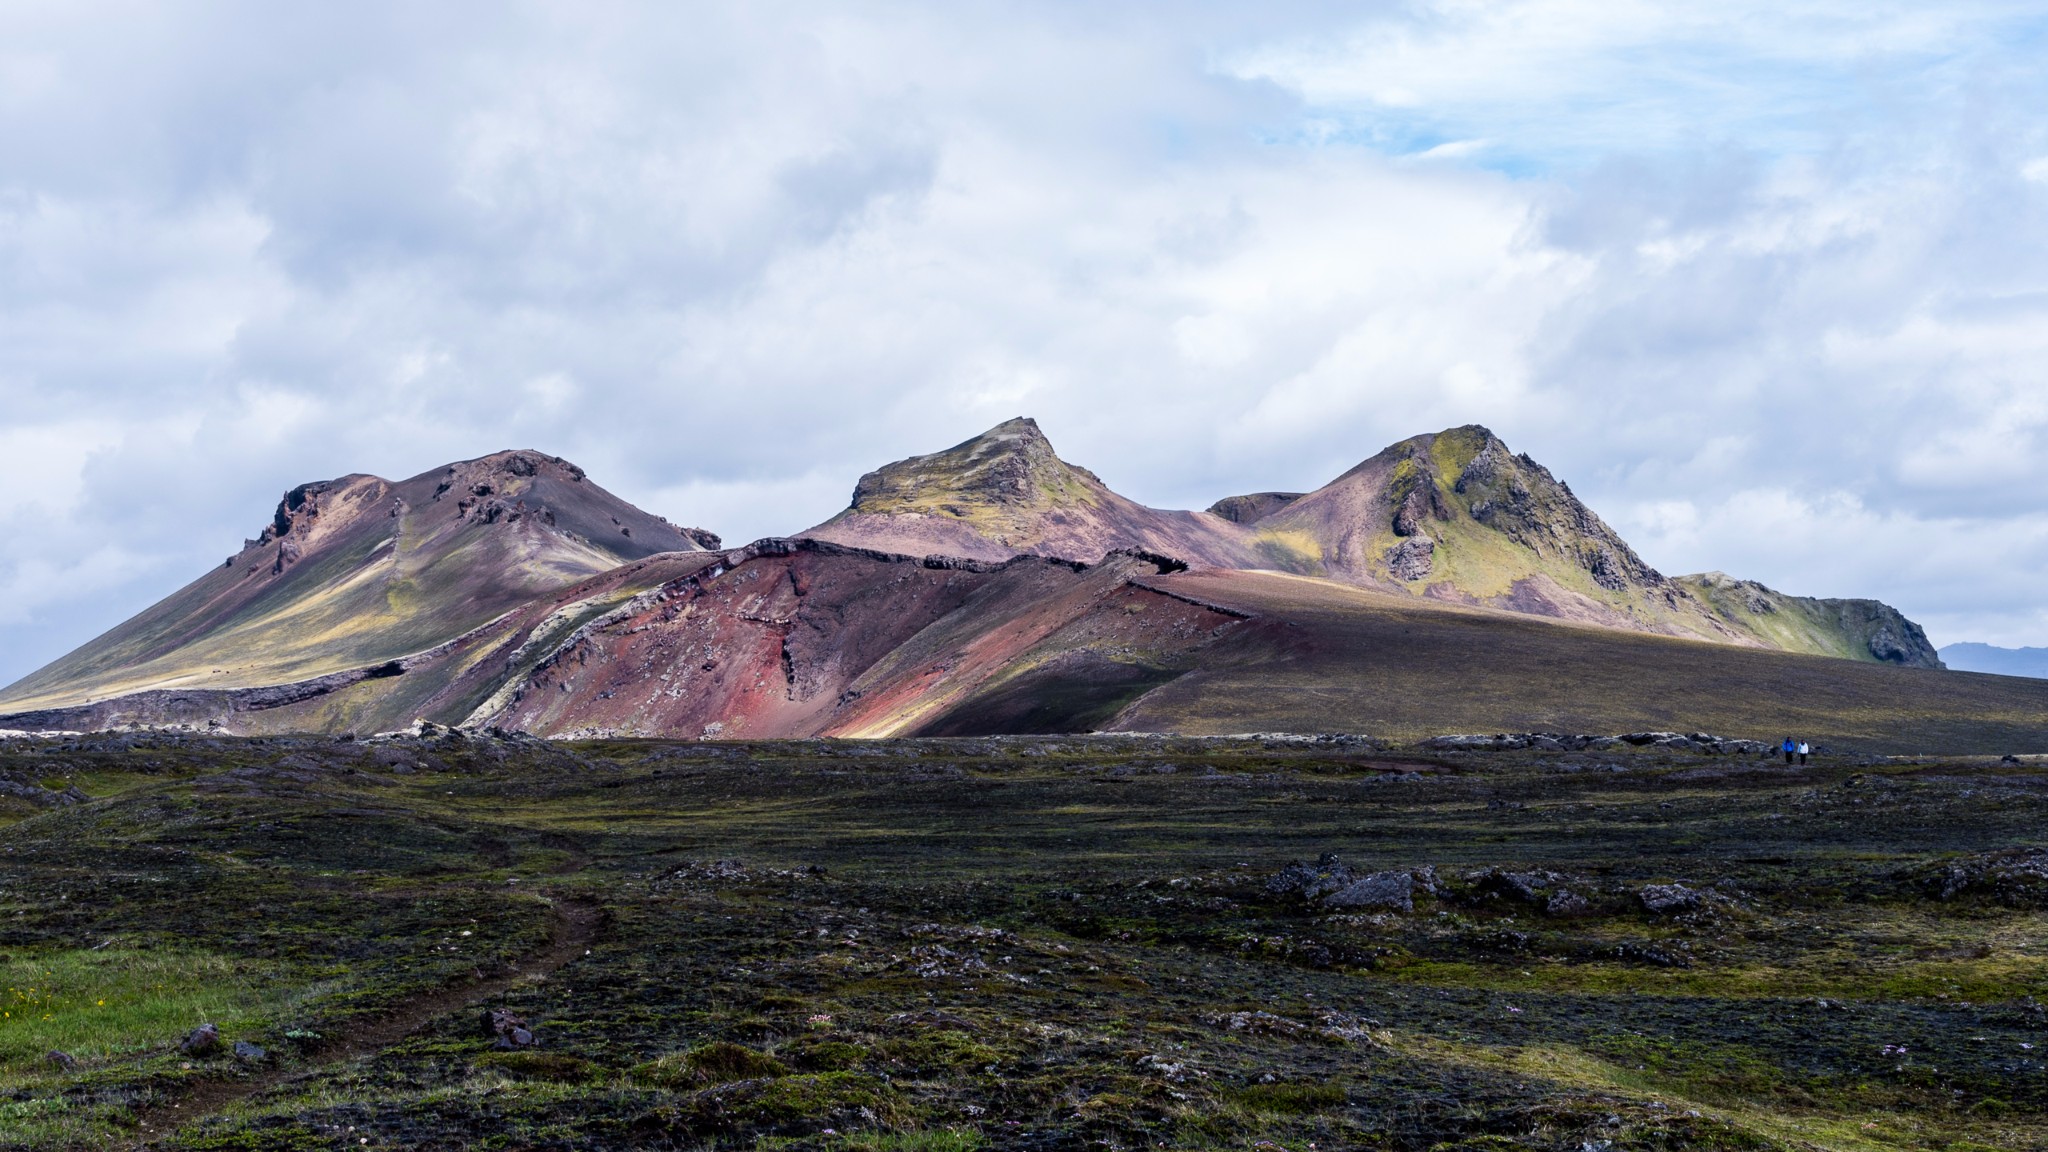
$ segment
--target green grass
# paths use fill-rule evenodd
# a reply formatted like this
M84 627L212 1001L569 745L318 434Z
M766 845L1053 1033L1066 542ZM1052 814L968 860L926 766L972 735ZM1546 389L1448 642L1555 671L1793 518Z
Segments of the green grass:
M241 1030L266 1018L291 1000L292 993L270 966L213 953L163 950L141 951L118 948L11 951L0 963L0 1073L24 1071L44 1064L44 1054L58 1049L84 1062L165 1047L201 1023L214 1022L230 1042Z

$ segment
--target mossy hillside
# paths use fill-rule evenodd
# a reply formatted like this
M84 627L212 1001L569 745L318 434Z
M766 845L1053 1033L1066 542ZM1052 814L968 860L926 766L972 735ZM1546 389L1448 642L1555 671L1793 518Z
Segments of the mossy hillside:
M1723 596L1697 578L1668 579L1645 563L1607 524L1539 463L1513 452L1486 428L1468 426L1398 442L1328 487L1339 499L1312 494L1254 523L1255 546L1275 570L1403 590L1411 594L1658 633L1843 658L1933 666L1933 654L1917 627L1888 607L1872 601L1815 601L1769 593L1760 607L1744 606L1756 596ZM1429 542L1424 561L1416 552L1424 538Z
M1809 652L1865 661L1910 662L1928 666L1939 658L1919 627L1886 604L1869 600L1811 598L1780 593L1753 581L1735 580L1720 572L1679 577L1674 582L1741 630L1783 650Z
M860 478L849 512L873 515L915 514L944 517L999 535L1031 532L1045 513L1054 509L1099 506L1105 491L1093 473L1061 461L1030 419L1016 419L945 451L898 461Z
M1395 467L1382 526L1365 547L1390 582L1401 583L1382 559L1402 541L1394 526L1397 511L1417 488L1429 489L1424 505L1442 512L1420 521L1419 528L1437 541L1430 573L1406 584L1478 603L1511 603L1518 583L1541 574L1558 586L1649 630L1689 633L1717 639L1723 636L1707 625L1694 602L1665 595L1664 581L1548 471L1511 451L1483 427L1462 427L1409 442L1409 451Z
M103 782L128 757L135 780L87 806L17 825L0 860L1 922L84 943L124 924L219 922L271 870L352 894L352 905L289 904L259 890L263 918L287 933L367 934L377 966L471 941L436 923L412 942L359 907L370 892L414 905L521 889L602 899L607 917L587 956L500 999L540 1031L538 1054L494 1054L472 1011L451 1011L366 1060L328 1066L279 1044L300 1072L229 1114L183 1128L166 1147L940 1147L1041 1145L1581 1148L2048 1148L2036 953L2044 910L2001 902L2033 890L1935 883L2026 842L2046 812L2033 772L1978 759L1776 765L1672 752L1445 754L1286 742L1068 738L683 745L625 741L562 747L491 741L162 741L116 749L93 741L2 752ZM179 1087L154 1075L238 1075L230 1066L177 1067L108 1059L70 1076L8 1072L9 1137L36 1146L66 1114L65 1141L127 1140L126 1110ZM1412 910L1322 908L1266 888L1281 865L1330 851L1359 868L1433 869ZM1491 878L1497 868L1582 895L1584 910L1555 916ZM83 897L76 860L144 876L117 900ZM1707 894L1693 909L1659 915L1637 897L1643 884L1676 882ZM260 787L217 818L195 803L221 775ZM374 978L343 972L355 1011L380 995ZM337 1019L318 984L291 1019ZM384 812L366 839L341 809ZM207 946L230 956L244 946L227 932Z

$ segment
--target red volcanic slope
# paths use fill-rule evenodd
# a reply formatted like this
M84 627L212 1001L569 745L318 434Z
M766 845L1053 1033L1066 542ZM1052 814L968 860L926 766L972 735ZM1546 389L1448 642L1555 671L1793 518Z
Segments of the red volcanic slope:
M1160 567L1135 556L1115 556L1093 568L1032 558L995 565L933 565L810 542L790 542L666 585L580 633L533 670L498 708L480 711L472 722L561 735L680 734L712 736L888 735L944 728L990 706L988 696L1052 664L1093 687L1056 717L1034 698L1014 722L1038 708L1040 721L1069 729L1081 717L1107 719L1125 699L1190 667L1193 653L1236 623L1236 616L1147 589L1135 581ZM1012 726L974 721L977 731Z

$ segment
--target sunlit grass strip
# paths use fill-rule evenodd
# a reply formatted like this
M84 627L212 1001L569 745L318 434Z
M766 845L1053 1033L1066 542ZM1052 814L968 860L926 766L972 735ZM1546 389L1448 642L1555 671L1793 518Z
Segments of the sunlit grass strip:
M1372 1039L1387 1048L1416 1058L1516 1074L1579 1090L1612 1093L1661 1104L1673 1114L1691 1112L1794 1147L1822 1152L1896 1152L1900 1149L1939 1149L1966 1150L2040 1146L2048 1137L2048 1130L2036 1125L1969 1125L1983 1141L1957 1140L1959 1124L1953 1120L1932 1128L1925 1118L1885 1109L1859 1108L1853 1114L1766 1107L1752 1100L1720 1094L1689 1096L1684 1077L1634 1070L1564 1044L1494 1046L1462 1042L1417 1033L1388 1030L1372 1033Z
M1418 961L1380 974L1385 978L1435 986L1484 988L1505 991L1630 995L1699 996L1748 999L1822 997L1845 1000L1883 1002L1919 999L1942 999L1976 1004L2048 997L2048 957L2004 955L1972 960L1907 961L1885 966L1863 958L1826 967L1741 966L1664 969L1616 965L1521 963L1496 965L1465 961Z
M260 964L204 952L111 949L15 952L0 962L0 1073L39 1067L48 1051L59 1050L85 1062L169 1045L201 1022L214 1022L230 1037L290 995Z

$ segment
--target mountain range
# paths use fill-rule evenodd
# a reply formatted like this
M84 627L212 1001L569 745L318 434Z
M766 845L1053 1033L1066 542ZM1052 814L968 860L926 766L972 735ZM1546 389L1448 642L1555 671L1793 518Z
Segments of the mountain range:
M1312 493L1261 493L1225 498L1202 513L1145 508L1109 490L1093 473L1060 460L1033 420L1020 417L943 452L903 460L861 477L849 509L802 536L892 552L1002 559L1022 553L1089 561L1118 546L1150 549L1204 568L1280 571L1384 591L1662 634L1921 667L1942 666L1920 627L1879 601L1799 598L1715 572L1668 579L1652 568L1548 470L1477 425L1414 437L1391 446Z
M291 489L260 532L210 574L0 693L0 727L44 730L183 723L230 732L372 732L428 722L559 736L846 736L1084 731L1366 731L1395 736L1484 729L1600 731L1719 724L1754 734L1793 730L1902 747L1928 735L2005 745L2048 728L2048 691L2033 683L1946 673L1918 625L1878 601L1799 598L1719 574L1662 576L1545 468L1476 425L1402 440L1313 492L1229 496L1203 511L1152 510L1112 491L1092 472L1062 460L1031 419L1014 419L950 449L889 464L860 478L848 509L812 530L727 551L715 535L649 515L600 488L572 463L534 451L503 452L393 482L359 474Z
M1946 666L1958 670L2037 678L2048 678L2048 648L2040 647L2006 648L1983 643L1965 642L1950 645L1939 650L1939 654Z

